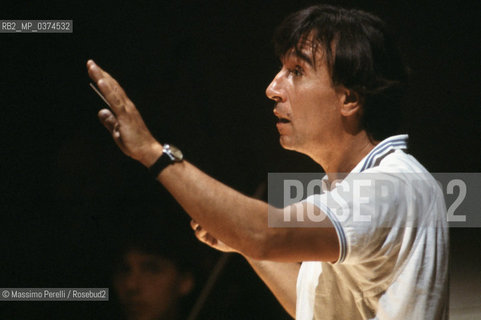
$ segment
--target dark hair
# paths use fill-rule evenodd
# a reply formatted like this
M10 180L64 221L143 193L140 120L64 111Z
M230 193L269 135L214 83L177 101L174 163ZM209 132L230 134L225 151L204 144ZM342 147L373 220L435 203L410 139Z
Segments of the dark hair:
M302 50L306 45L310 45L312 49L313 65L317 64L315 58L318 48L322 49L334 85L343 85L347 88L356 91L361 98L363 111L361 121L361 125L372 139L381 140L399 131L402 117L401 106L407 82L407 69L402 61L400 53L384 22L376 16L360 10L340 8L328 5L316 5L292 14L286 18L276 31L274 38L275 49L278 56L282 57L292 50L299 56L303 56Z
M129 235L119 244L115 263L119 264L125 254L131 251L135 251L146 254L150 254L167 259L174 264L179 271L184 272L192 272L195 268L195 262L192 257L193 253L191 252L192 248L189 248L187 240L182 241L177 238L174 241L166 235L147 233L143 234Z
M166 259L173 263L179 271L195 273L200 267L200 252L199 248L200 243L194 238L188 223L182 219L176 207L170 206L164 201L163 205L169 209L150 209L150 205L145 205L139 204L138 209L134 208L125 208L124 210L130 213L134 220L124 222L117 231L118 238L113 245L113 249L111 253L112 257L113 268L121 265L124 257L128 252L133 251L155 255Z

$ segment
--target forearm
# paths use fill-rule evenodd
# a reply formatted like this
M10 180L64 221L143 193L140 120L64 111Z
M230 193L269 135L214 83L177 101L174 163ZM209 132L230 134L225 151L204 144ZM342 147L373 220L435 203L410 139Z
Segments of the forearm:
M254 259L282 262L315 261L336 261L339 255L338 242L336 232L328 218L316 225L320 228L276 228L268 226L268 214L281 220L284 215L284 209L275 209L264 202L244 195L210 177L186 161L167 166L157 178L174 197L189 215L215 238L219 239L234 249ZM301 204L297 210L304 210L304 214L308 212L306 204ZM288 210L292 215L294 210Z
M293 215L296 210L269 207L266 203L241 194L206 175L186 161L181 161L168 166L156 177L163 184L192 218L207 229L214 236L236 250L256 259L291 262L298 261L336 261L339 255L339 241L334 227L328 218L316 223L316 228L268 228L268 211L276 219L282 220L286 213ZM99 110L99 119L110 132L114 141L125 154L140 162L146 167L150 168L163 153L163 147L151 134L134 104L115 80L92 61L87 62L89 76L94 80L111 108ZM299 203L298 208L304 216L309 214L307 203Z
M250 256L258 257L263 242L269 230L267 226L267 213L268 207L266 203L246 196L219 182L201 171L186 161L168 166L157 178L180 204L189 215L213 235L235 249Z
M286 311L295 319L296 307L296 288L297 278L300 267L300 263L287 263L257 260L246 257L247 260L257 274L263 281Z

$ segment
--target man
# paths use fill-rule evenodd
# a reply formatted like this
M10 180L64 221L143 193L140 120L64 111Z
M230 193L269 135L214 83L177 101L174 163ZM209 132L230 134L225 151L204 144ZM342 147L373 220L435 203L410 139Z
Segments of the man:
M137 110L114 79L92 61L87 63L89 73L111 105L112 111L104 109L99 112L99 118L112 134L114 140L124 153L145 165L176 199L193 219L193 227L201 240L219 249L237 251L244 255L290 315L299 319L438 319L447 317L447 226L442 218L445 211L442 195L424 168L411 156L404 153L407 135L391 136L399 129L399 111L406 75L399 54L380 19L365 12L321 5L308 8L289 16L277 30L275 41L282 68L265 92L275 103L274 113L279 119L277 126L283 148L306 154L324 168L330 189L284 209L276 209L261 201L249 198L211 178L183 159L177 149L157 142L149 132ZM354 191L341 194L335 182L345 177L338 173L351 173L342 181L353 182L355 173L378 174L368 183L373 186L380 180L387 180L393 188L386 202L379 202L376 188L366 188L369 202L357 206L359 196ZM309 218L312 205L323 218L316 222L316 228L268 228L267 216L278 221L288 218ZM368 213L372 223L357 224L353 219L339 219L336 211ZM411 191L409 172L423 177L417 189ZM433 217L434 226L416 227ZM344 208L339 208L333 197L342 197Z

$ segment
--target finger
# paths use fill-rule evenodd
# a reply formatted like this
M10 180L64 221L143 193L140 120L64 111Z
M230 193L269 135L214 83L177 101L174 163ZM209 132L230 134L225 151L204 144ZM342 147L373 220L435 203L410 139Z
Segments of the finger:
M131 102L122 88L117 81L101 68L90 59L87 64L88 73L91 78L95 82L102 93L106 99L111 105L112 108L116 113L124 110L126 105Z
M109 131L112 135L114 133L114 129L118 128L119 125L117 120L113 113L109 110L107 109L103 109L98 112L98 117L101 122Z
M118 115L123 112L126 108L127 103L131 101L129 99L126 95L122 88L116 83L111 80L113 79L102 78L96 82L99 89L102 93L107 101L109 102L110 106L114 112Z
M87 63L87 69L89 77L96 83L101 79L106 77L107 75L107 73L100 68L97 64L92 61L94 60L89 60Z
M204 230L203 230L199 232L199 236L202 242L203 242L212 246L215 246L217 243L218 242L217 239Z
M112 78L112 77L92 60L87 61L87 67L88 73L91 79L96 82L101 79L104 78Z
M195 232L197 236L201 238L205 238L206 234L208 234L206 230L199 226L200 227L196 228Z
M196 230L199 225L195 220L191 220L190 223L191 228L194 230Z
M213 237L204 231L196 231L195 234L198 240L201 242L210 246L214 246L217 244L217 240Z
M196 237L199 241L204 242L204 239L198 230L194 230L196 231L194 233Z
M120 90L118 91L126 96L125 92L115 78L112 77L109 73L104 70L92 60L89 60L87 63L88 73L92 80L94 80L97 84L99 80L104 79L106 80L117 87L116 90Z
M217 245L217 239L212 236L211 235L207 233L204 237L203 240L204 238L205 243L209 244L209 245L213 246Z
M107 129L111 134L114 141L121 150L123 152L127 155L130 155L128 151L125 147L122 142L120 131L120 125L117 119L113 113L108 109L103 109L98 112L98 117L101 122Z

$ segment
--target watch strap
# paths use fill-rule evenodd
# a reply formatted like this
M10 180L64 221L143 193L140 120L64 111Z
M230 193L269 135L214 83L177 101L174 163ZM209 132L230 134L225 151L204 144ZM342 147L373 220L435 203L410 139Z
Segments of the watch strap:
M155 178L153 179L157 179L158 175L168 166L174 162L169 155L165 152L162 153L162 154L156 161L153 165L148 168L149 173Z
M163 152L162 154L151 167L148 168L150 174L156 179L161 172L168 166L173 163L177 162L181 162L183 159L183 155L181 151L176 147L168 144L163 144Z

